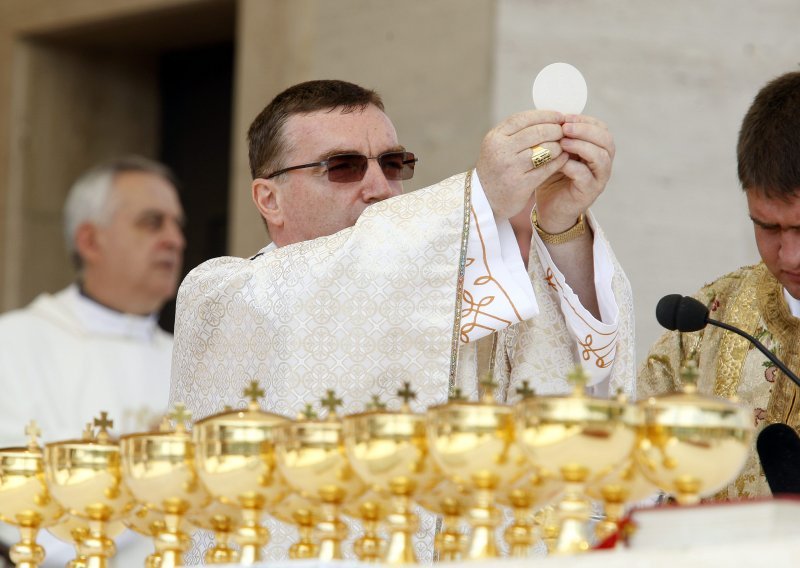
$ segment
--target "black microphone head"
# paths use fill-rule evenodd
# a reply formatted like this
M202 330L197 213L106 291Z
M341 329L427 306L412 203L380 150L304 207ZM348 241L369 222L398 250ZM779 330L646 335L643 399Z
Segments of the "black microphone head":
M684 296L678 306L676 314L677 329L682 332L690 332L697 331L704 328L708 321L709 309L700 301L688 296Z
M677 330L677 310L683 297L679 294L670 294L660 299L656 307L656 316L658 323L667 329L672 330Z
M776 423L767 426L759 433L756 443L757 452L770 489L773 495L784 494L800 494L800 438L794 428L782 423Z

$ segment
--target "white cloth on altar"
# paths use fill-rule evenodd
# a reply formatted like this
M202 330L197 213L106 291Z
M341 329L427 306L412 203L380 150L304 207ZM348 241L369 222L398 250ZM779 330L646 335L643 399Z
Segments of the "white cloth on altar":
M28 442L24 432L27 422L36 420L45 442L80 438L84 426L104 410L114 422L112 435L146 430L156 424L167 408L171 360L172 336L158 328L155 316L140 316L120 313L105 307L82 295L75 284L53 295L41 294L27 307L0 316L0 388L3 394L0 418L0 447L23 446ZM39 539L48 553L44 566L63 566L73 555L72 548L41 531ZM143 538L130 539L126 537L120 545L119 566L136 565L152 549ZM5 542L16 537L13 531L3 533ZM127 547L127 540L135 540L133 548Z

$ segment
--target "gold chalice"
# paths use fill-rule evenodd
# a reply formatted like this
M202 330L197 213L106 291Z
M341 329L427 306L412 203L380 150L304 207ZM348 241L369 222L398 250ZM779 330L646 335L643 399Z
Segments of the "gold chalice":
M457 486L462 485L471 490L474 500L469 509L469 519L472 532L466 555L470 559L484 559L498 556L495 530L501 520L496 504L495 493L499 487L514 484L530 467L524 455L515 441L514 409L510 406L494 403L492 395L495 385L490 379L482 382L485 394L480 402L461 401L457 396L449 403L428 409L428 441L431 454L443 471Z
M67 564L67 568L88 568L88 558L82 554L82 542L90 536L89 522L87 519L68 514L65 514L57 523L47 527L47 531L60 540L75 547L76 557ZM113 539L123 533L126 529L126 524L119 520L106 523L104 527L104 533L108 538Z
M26 568L36 568L45 559L45 551L35 540L40 528L54 524L63 516L63 509L50 495L44 479L43 455L37 439L40 432L35 422L31 421L24 431L30 438L27 447L12 447L0 449L0 520L18 527L21 539L10 548L10 557L17 567Z
M80 555L86 558L86 564L94 568L106 568L109 559L115 554L116 548L107 531L107 523L121 518L130 512L136 501L122 482L121 460L119 446L109 435L108 428L113 426L113 422L109 420L106 412L101 412L100 418L95 418L94 425L99 428L96 434L88 424L82 440L71 440L48 443L45 447L45 469L47 482L55 499L73 515L88 520L90 533L78 543Z
M231 537L242 523L242 512L240 508L230 503L223 503L218 500L213 500L201 509L190 509L186 516L188 521L194 526L214 532L214 545L204 552L204 560L206 564L232 564L237 562L239 552L230 546Z
M702 497L714 494L736 478L744 465L750 451L754 427L750 413L744 408L726 399L699 394L696 389L697 371L693 360L682 370L683 392L656 397L639 403L644 415L644 426L634 454L643 475L659 488L674 495L679 504L697 504Z
M236 529L235 539L241 547L240 564L251 565L261 560L261 549L269 540L268 530L260 524L262 514L283 497L287 488L277 480L275 466L274 449L275 433L278 427L290 421L286 417L260 410L257 400L265 393L253 380L243 394L251 400L246 409L227 411L207 417L195 423L193 430L197 451L197 472L206 489L224 504L235 504L241 509L242 522Z
M565 485L565 493L556 506L559 515L560 529L554 552L563 553L583 552L589 549L592 536L589 527L591 503L585 495L585 486L615 467L621 467L634 446L637 423L635 407L628 404L622 396L615 400L594 398L585 395L586 374L580 366L568 376L575 386L572 395L531 397L520 402L517 407L518 436L520 443L534 462L558 472Z
M401 411L389 411L377 399L372 400L376 409L344 417L342 423L347 456L353 468L364 482L374 487L379 493L388 497L391 503L386 521L390 532L389 544L383 561L390 564L417 563L417 559L413 548L412 537L419 525L417 515L412 512L413 497L416 493L430 490L440 479L428 456L425 416L411 412L409 401L417 396L410 388L410 384L406 382L403 389L396 392L403 400Z
M435 536L434 541L435 555L441 561L460 561L467 550L468 542L467 535L462 531L463 519L470 509L474 500L470 490L463 484L458 484L447 478L439 466L432 460L440 480L431 490L419 493L416 498L417 502L426 509L442 517L442 526Z
M175 429L171 427L167 418L163 421L159 432L129 434L121 437L120 442L124 480L138 502L146 507L163 515L163 526L156 524L155 547L160 560L159 568L172 568L182 565L182 557L191 544L191 538L181 529L186 515L190 510L198 510L210 502L210 495L199 482L195 469L195 454L193 441L185 426L185 421L191 418L180 403L170 416L175 422Z
M337 417L335 409L343 403L330 389L322 403L329 411L327 419L302 418L284 425L279 429L276 453L278 467L284 479L297 492L319 504L320 520L317 526L319 537L319 560L342 559L341 543L347 535L347 528L340 518L340 509L343 503L360 495L365 489L363 482L355 475L345 453L341 422Z

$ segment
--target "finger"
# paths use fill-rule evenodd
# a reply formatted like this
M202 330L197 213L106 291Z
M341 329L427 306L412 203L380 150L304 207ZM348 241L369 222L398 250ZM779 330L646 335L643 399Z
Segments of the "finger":
M609 131L604 127L589 123L565 123L562 128L566 138L569 138L587 141L606 150L612 158L615 154L615 145L613 137Z
M592 131L587 138L575 137L570 136L562 138L559 142L563 149L568 152L579 156L585 161L597 161L601 159L608 159L613 161L615 150L613 138L602 135L602 131Z
M569 155L558 148L557 154L553 153L550 161L536 168L533 167L533 164L529 153L528 158L527 168L524 173L528 174L535 173L541 180L545 180L562 168L569 160Z
M569 114L564 116L564 123L585 124L589 124L597 126L604 129L608 130L606 123L594 117L586 115L581 115Z
M575 188L582 193L595 196L605 187L605 181L601 182L597 179L587 164L574 160L567 160L565 164L562 166L561 171L564 175L571 179Z
M526 128L539 124L556 124L560 125L564 120L564 114L554 111L530 110L512 115L499 124L497 128L500 133L510 136L515 134Z
M535 146L539 146L551 142L558 147L558 141L563 138L563 132L561 126L556 124L540 124L532 126L526 128L509 137L508 141L516 152L523 152Z

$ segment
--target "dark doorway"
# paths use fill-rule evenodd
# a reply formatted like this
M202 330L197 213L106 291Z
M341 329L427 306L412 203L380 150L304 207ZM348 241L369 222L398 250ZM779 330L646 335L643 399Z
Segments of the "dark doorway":
M187 221L185 229L187 244L184 257L184 275L205 260L225 254L228 212L228 191L230 168L230 144L234 50L232 42L163 52L159 57L158 78L161 106L159 159L173 168L180 182L180 194ZM173 299L162 311L160 323L165 330L173 331L176 304Z

